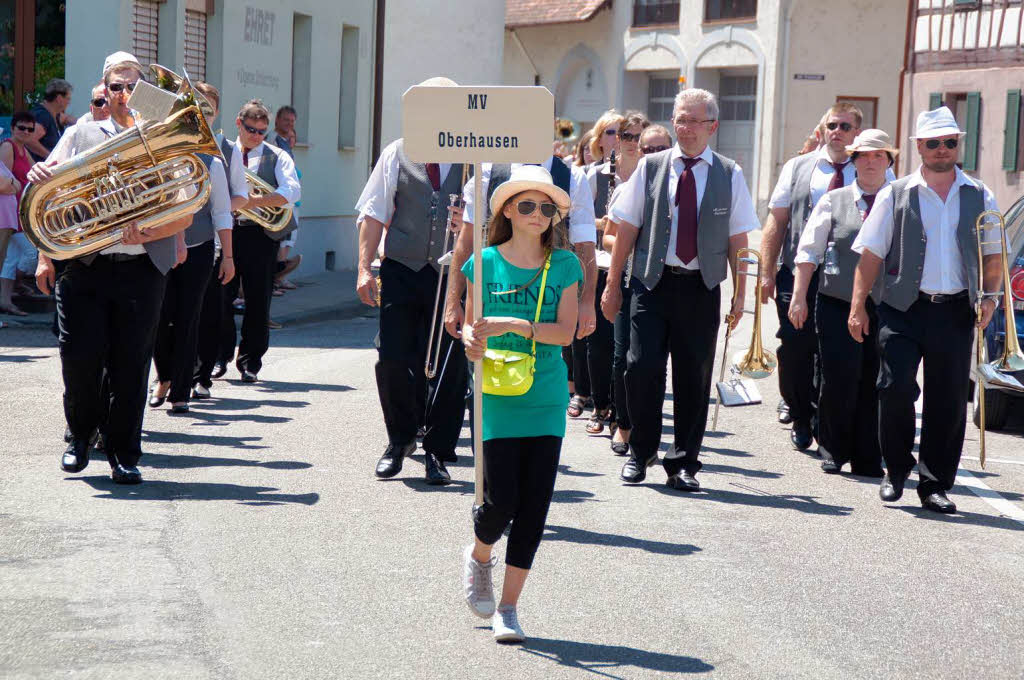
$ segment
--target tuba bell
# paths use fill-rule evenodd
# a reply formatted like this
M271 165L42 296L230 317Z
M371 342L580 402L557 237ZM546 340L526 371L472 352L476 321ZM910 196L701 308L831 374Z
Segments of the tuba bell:
M60 260L89 255L120 242L123 229L133 221L144 232L196 212L210 196L211 184L206 166L197 154L220 156L219 148L202 111L203 98L194 91L189 80L155 64L149 67L160 87L176 92L177 100L167 118L161 121L143 121L85 152L54 167L51 176L27 188L21 200L19 217L27 237L45 256ZM197 189L192 197L182 200L179 191L191 187Z

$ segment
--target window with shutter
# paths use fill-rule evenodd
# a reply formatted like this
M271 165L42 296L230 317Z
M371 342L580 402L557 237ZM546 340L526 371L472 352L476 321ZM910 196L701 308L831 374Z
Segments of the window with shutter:
M978 167L978 149L980 120L980 92L967 92L967 105L966 132L963 159L963 171L976 171Z
M1007 91L1004 137L1003 162L1003 169L1010 172L1016 172L1019 167L1018 163L1020 128L1020 112L1022 91L1017 89Z
M158 63L159 4L158 0L134 0L132 12L132 52L143 65Z
M185 53L184 58L186 70L192 80L206 80L207 16L204 12L192 10L185 10Z

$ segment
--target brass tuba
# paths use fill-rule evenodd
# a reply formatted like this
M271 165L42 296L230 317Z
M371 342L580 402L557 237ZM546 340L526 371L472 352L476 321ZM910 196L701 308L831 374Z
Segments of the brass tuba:
M189 81L154 63L150 68L159 86L177 93L177 100L167 118L161 121L143 121L85 152L54 167L51 176L27 188L20 203L20 219L27 237L45 256L60 260L88 255L120 242L124 227L133 222L144 232L196 212L210 196L211 184L206 166L197 154L221 155L201 108L205 100L194 91ZM195 196L181 200L179 190L196 187Z

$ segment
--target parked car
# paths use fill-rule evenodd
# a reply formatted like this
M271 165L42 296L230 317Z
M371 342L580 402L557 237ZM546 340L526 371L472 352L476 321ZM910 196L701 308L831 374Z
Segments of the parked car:
M1024 195L1005 212L1008 243L1008 261L1010 272L1010 287L1015 315L1015 329L1011 329L1018 341L1018 345L1024 345ZM985 386L985 429L998 430L1003 428L1011 414L1024 411L1024 392L1009 389ZM989 362L1002 356L1007 339L1006 315L1001 302L985 332L985 338ZM978 392L972 383L973 423L980 427L980 408ZM1024 385L1024 371L1012 374ZM972 370L972 382L975 377Z

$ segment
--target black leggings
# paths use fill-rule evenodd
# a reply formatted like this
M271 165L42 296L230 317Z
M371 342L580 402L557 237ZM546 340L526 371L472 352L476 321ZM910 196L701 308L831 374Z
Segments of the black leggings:
M474 517L475 536L489 546L495 544L511 521L505 561L507 565L529 570L543 535L545 521L552 498L562 442L562 438L553 436L490 439L483 442L484 488L484 504L476 510Z

